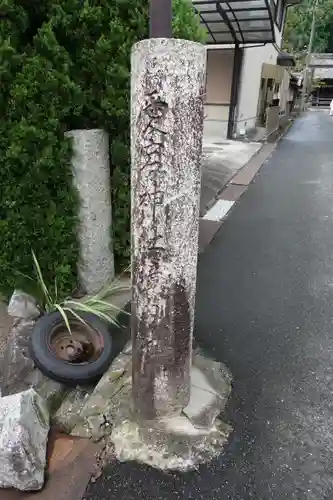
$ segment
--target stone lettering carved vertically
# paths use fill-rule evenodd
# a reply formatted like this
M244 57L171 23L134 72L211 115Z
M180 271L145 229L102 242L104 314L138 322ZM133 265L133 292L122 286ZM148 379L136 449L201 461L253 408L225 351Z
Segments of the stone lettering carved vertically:
M134 48L132 58L132 116L131 123L132 145L132 265L133 295L132 324L133 348L133 394L135 410L139 417L149 419L179 412L187 405L189 398L189 375L194 314L198 239L198 224L200 189L200 167L203 125L203 93L205 81L206 50L202 45L182 40L151 39L138 43Z

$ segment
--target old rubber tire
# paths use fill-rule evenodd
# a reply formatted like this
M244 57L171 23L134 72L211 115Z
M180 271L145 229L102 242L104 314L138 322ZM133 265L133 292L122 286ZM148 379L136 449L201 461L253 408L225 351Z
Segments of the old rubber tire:
M49 347L49 341L52 330L59 324L64 324L63 318L59 312L47 314L38 319L34 327L31 338L31 356L39 370L49 378L69 386L84 385L88 385L95 382L103 375L110 365L112 358L112 340L111 335L108 329L108 325L93 314L85 313L80 311L80 315L85 322L94 329L98 331L103 340L104 344L103 351L98 359L82 364L69 363L56 357Z

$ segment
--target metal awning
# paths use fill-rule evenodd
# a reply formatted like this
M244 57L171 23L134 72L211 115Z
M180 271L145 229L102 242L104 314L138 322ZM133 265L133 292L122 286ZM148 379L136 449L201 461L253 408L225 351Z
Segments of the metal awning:
M227 1L205 0L192 0L194 6L200 17L201 23L206 29L208 37L207 44L245 44L268 43L275 42L274 25L273 19L275 11L275 5L274 0L231 0Z

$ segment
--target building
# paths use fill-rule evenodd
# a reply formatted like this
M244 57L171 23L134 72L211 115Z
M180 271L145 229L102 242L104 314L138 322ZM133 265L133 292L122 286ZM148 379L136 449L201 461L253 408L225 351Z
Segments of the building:
M287 112L290 107L289 96L289 71L284 67L294 65L292 57L280 51L286 11L289 6L299 3L300 0L234 0L222 2L214 0L192 0L195 8L199 14L202 23L206 28L208 33L207 56L207 80L205 114L205 140L213 140L248 135L257 129L275 126L280 116ZM278 102L278 106L271 105ZM273 112L270 108L275 108Z
M321 54L312 54L310 65L310 79L312 90L312 105L319 106L329 106L331 101L333 98L333 53L323 53Z

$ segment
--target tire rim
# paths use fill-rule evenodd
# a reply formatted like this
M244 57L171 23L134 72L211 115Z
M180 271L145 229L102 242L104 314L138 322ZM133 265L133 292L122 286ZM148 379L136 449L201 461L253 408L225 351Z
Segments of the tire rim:
M99 332L89 325L86 325L78 321L71 321L71 332L69 332L65 324L61 323L54 327L49 334L48 343L48 347L51 353L60 361L72 364L85 364L90 363L98 359L102 354L104 347L103 337Z

